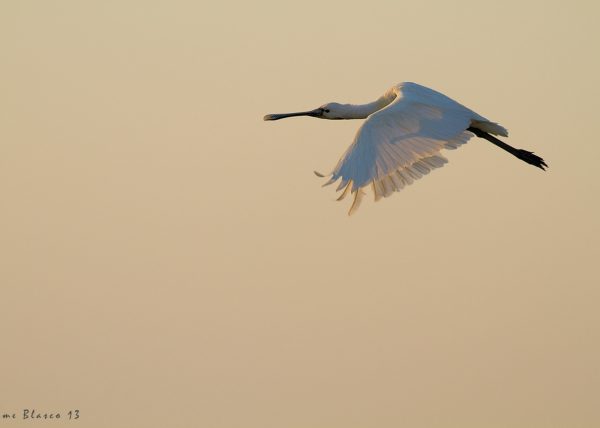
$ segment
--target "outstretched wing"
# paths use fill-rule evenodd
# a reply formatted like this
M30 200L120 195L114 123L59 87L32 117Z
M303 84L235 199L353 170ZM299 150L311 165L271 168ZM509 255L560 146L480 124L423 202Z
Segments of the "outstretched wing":
M344 190L338 200L342 199L349 193L354 193L354 201L348 214L352 213L359 207L366 186L372 186L376 201L382 197L387 197L437 168L442 167L448 160L440 154L442 149L455 149L466 142L474 135L466 130L473 119L485 119L458 103L440 93L416 84L404 84L397 87L397 97L391 104L369 116L357 133L353 142L339 161L326 185L342 179L337 190Z

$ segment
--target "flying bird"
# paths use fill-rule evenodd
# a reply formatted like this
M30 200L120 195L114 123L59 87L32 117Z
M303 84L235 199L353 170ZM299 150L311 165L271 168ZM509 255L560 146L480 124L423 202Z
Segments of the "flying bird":
M474 135L490 142L526 162L543 170L548 167L544 160L532 152L515 148L498 139L494 135L508 137L508 132L503 126L489 120L441 93L416 83L406 82L393 86L374 102L360 105L334 103L327 103L313 110L293 113L271 114L264 116L264 121L272 121L295 116L308 116L328 120L351 119L366 119L358 131L353 141L330 174L326 174L331 178L322 186L329 185L341 179L337 190L342 192L338 200L342 199L350 193L355 196L348 214L354 213L358 208L365 193L363 188L371 186L376 201L404 188L434 169L441 167L449 161L441 154L442 149L455 149L464 144ZM320 177L327 176L314 171Z

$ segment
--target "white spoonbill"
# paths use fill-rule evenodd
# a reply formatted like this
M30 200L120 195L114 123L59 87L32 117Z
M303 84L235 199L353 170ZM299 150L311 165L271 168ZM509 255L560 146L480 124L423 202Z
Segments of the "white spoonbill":
M354 194L354 199L348 214L352 214L359 206L364 193L363 188L372 185L375 201L388 196L448 162L440 153L442 149L455 149L466 142L474 135L487 140L522 160L543 170L547 166L543 159L532 152L512 147L491 135L509 136L507 130L500 125L487 119L437 91L412 82L406 82L395 85L376 101L362 105L328 103L316 109L302 112L266 115L263 120L268 121L297 116L309 116L324 119L367 119L358 130L353 142L338 162L324 186L342 179L337 189L343 192L337 200L342 200L349 192ZM325 176L315 171L319 177Z

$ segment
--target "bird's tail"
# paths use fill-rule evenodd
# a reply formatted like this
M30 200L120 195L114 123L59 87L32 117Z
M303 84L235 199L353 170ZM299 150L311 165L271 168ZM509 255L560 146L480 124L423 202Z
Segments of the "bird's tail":
M498 135L508 137L508 130L502 126L497 123L493 122L487 121L472 120L471 126L472 126L483 131L494 135Z

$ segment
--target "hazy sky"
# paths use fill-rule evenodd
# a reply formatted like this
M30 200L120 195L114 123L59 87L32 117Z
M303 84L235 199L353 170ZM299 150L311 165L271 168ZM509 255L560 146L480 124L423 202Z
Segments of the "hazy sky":
M24 408L63 413L61 423L34 422L35 426L76 425L64 419L71 408L80 410L79 427L336 428L391 427L600 427L600 331L598 258L600 245L600 148L597 128L600 107L599 6L593 1L311 2L252 1L215 5L192 1L18 1L0 4L0 282L2 286L0 381L0 413L17 413L17 420L0 420L0 426L33 426L19 419ZM329 171L352 140L360 122L300 118L263 123L265 113L311 109L329 101L362 103L377 99L391 84L411 80L437 89L510 130L509 144L541 154L551 167L545 173L476 138L459 150L447 153L449 164L390 198L374 204L370 194L354 217L347 217L348 200L338 204L333 187L322 189L312 170Z

